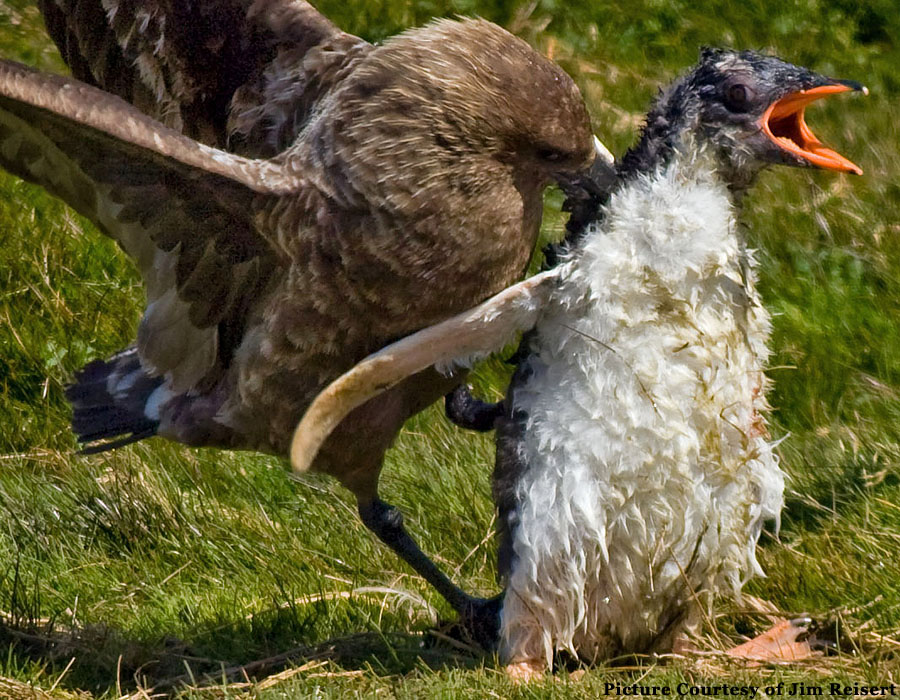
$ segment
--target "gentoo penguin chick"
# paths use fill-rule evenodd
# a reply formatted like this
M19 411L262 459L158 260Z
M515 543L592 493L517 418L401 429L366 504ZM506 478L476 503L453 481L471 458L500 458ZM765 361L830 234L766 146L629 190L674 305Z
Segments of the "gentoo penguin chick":
M805 122L805 106L824 96L864 88L856 83L830 79L776 58L747 51L704 50L698 66L662 93L649 113L639 143L623 157L611 195L594 220L567 243L556 268L517 285L471 311L382 350L317 399L295 436L293 459L300 460L321 430L353 405L341 405L341 395L360 400L422 366L468 361L509 341L517 329L529 329L518 355L519 363L497 421L497 456L493 491L500 515L500 572L507 586L500 616L500 655L515 676L527 678L548 668L556 651L566 650L589 662L630 653L665 652L715 595L737 596L746 579L761 573L754 550L765 520L779 518L784 478L765 425L769 319L756 288L756 261L737 224L742 197L763 168L778 164L860 173L858 166L819 142ZM482 414L471 419L482 428L488 419Z

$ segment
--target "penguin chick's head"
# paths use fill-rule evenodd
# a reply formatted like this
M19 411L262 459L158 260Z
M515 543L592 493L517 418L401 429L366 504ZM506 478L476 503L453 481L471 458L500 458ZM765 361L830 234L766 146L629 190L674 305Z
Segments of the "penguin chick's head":
M657 141L663 150L678 149L689 143L707 143L718 153L723 173L735 186L749 184L760 170L771 164L821 168L858 174L863 172L857 165L820 142L805 122L805 108L813 101L833 94L850 91L869 92L861 84L851 81L832 79L774 57L751 51L702 49L699 65L661 95L648 117L642 141ZM657 146L642 156L660 155Z

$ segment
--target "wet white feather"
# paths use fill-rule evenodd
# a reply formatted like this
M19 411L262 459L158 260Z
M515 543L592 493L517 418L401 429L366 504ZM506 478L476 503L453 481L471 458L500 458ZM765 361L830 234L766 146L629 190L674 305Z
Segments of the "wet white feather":
M526 468L518 484L513 566L502 614L501 651L507 661L544 659L549 665L553 651L566 649L590 659L624 651L648 651L666 634L672 617L691 606L692 597L721 592L737 596L747 578L762 573L754 552L764 519L777 517L782 504L783 476L766 435L763 417L769 317L756 296L753 255L739 239L730 195L702 153L676 159L667 169L632 182L611 198L603 228L590 231L585 244L570 260L571 270L537 326L529 381L515 393L514 411L523 410L529 417L519 449Z

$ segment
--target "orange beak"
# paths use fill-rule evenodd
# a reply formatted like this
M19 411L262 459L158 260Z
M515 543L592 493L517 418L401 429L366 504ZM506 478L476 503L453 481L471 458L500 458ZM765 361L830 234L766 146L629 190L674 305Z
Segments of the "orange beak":
M861 175L863 171L860 167L835 151L824 146L812 132L806 123L804 115L806 106L812 102L829 95L853 90L847 85L833 84L800 91L786 96L769 106L760 121L760 125L766 135L781 148L821 168ZM867 95L867 89L862 91Z

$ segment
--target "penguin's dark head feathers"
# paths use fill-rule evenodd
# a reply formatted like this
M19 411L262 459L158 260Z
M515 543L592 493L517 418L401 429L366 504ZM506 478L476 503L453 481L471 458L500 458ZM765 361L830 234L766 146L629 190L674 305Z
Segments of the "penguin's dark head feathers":
M837 93L851 91L868 92L859 82L833 79L775 57L756 52L704 48L695 68L662 92L648 116L641 143L630 157L658 161L660 153L673 149L695 147L698 143L710 146L716 151L726 175L734 182L751 181L758 171L770 164L815 167L861 174L861 169L845 157L823 145L805 122L805 108L813 101Z

